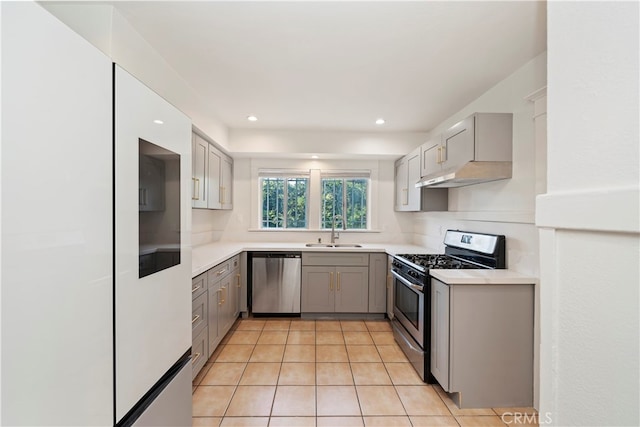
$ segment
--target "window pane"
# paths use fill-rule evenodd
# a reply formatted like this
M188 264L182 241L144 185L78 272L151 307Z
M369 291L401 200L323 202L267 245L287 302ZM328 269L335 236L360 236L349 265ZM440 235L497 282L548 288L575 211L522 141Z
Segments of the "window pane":
M287 228L307 228L307 180L306 178L288 178L287 181Z
M262 178L262 195L263 199L262 206L262 228L284 228L284 178Z
M321 228L331 228L333 219L337 215L341 216L336 219L336 228L341 228L343 227L341 218L343 211L343 187L344 183L343 179L336 179L322 178L322 200L321 223Z
M307 228L307 208L308 186L308 178L272 177L262 177L260 180L262 200L261 228Z
M367 209L368 179L346 179L346 208L347 212L346 216L347 226L348 229L367 229Z

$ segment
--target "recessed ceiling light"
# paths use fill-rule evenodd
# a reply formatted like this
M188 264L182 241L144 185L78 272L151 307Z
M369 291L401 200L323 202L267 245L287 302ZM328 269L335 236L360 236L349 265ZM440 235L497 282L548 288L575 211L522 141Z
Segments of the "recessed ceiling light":
M251 115L247 117L247 120L254 122L258 120L256 116L252 115Z
M381 125L385 123L385 120L382 118L378 118L375 122L376 125Z
M162 120L156 119L152 121L156 124L163 124L164 122Z
M313 159L317 159L320 157L316 155L312 155L311 158Z

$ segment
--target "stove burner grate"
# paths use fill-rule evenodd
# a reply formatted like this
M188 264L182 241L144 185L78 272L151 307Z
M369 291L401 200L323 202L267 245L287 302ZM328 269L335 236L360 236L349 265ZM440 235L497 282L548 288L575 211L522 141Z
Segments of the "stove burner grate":
M464 262L446 255L440 254L401 254L397 256L413 264L426 270L431 269L460 269L479 268L471 264Z

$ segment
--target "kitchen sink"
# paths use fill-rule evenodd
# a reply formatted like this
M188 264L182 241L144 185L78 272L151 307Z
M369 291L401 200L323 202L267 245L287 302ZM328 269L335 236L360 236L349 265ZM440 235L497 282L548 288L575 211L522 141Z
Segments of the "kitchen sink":
M359 244L341 244L319 243L308 243L304 246L309 247L329 248L333 247L338 248L360 248L363 246Z

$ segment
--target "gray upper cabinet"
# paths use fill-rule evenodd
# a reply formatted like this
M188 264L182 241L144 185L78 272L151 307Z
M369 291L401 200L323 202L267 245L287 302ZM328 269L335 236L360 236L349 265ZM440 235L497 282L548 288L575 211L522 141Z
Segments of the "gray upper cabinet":
M420 147L421 149L421 176L425 176L431 173L441 170L442 166L440 161L441 149L441 136L431 139Z
M476 113L448 128L441 136L432 139L421 146L421 176L424 177L434 173L448 169L453 169L471 161L512 161L512 113Z
M192 137L193 150L192 155L192 207L197 208L207 208L207 200L206 179L208 172L208 142L204 140L198 135L193 132Z
M448 208L448 193L446 189L430 189L426 190L415 186L420 179L423 172L424 158L424 147L432 145L437 148L440 143L438 138L437 142L429 142L418 148L402 158L397 160L395 164L395 197L394 210L411 212L420 211L446 211ZM436 164L434 159L434 164L438 167L442 167Z
M231 210L233 206L232 201L233 169L233 162L228 156L224 156L221 158L220 183L220 203L221 209Z
M466 162L474 160L474 124L476 116L471 116L455 125L446 131L442 137L442 142L439 155L442 168L445 169L466 163Z
M415 184L420 178L420 169L421 165L420 156L420 146L418 148L396 162L395 167L395 211L420 211L421 207L421 193L420 188L416 188Z
M196 208L219 209L231 210L233 208L232 199L233 173L233 160L199 135L194 133L193 135L192 202L192 207Z
M221 182L220 178L221 170L221 154L213 145L209 145L208 150L208 163L207 186L207 195L208 199L207 206L210 209L222 209L220 187Z

